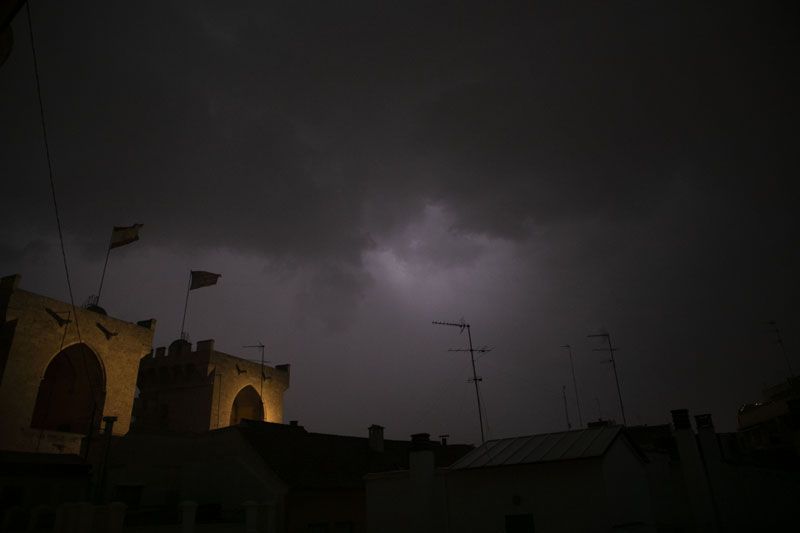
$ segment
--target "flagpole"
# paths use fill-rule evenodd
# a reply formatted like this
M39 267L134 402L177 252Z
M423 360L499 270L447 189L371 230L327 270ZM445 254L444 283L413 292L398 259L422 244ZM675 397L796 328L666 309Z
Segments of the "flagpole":
M109 245L108 246L103 269L102 272L101 278L96 300L95 305L99 306L99 303L104 281L104 279L106 272L110 254L111 246L113 238L113 230L112 235L109 241Z
M184 328L185 326L185 320L187 312L188 306L189 295L191 287L192 274L190 270L189 282L187 286L187 289L184 309L181 328L180 337L182 340L185 332Z

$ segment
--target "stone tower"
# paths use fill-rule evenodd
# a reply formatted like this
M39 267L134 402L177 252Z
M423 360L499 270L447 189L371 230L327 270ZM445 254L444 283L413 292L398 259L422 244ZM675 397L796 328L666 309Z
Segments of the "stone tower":
M138 432L192 432L197 433L238 424L241 419L261 420L279 423L283 422L283 395L289 386L289 365L263 366L259 363L214 350L214 340L198 341L194 351L187 340L175 340L167 349L161 347L146 355L140 362L138 380L139 394L134 407L134 429Z
M97 430L103 416L115 416L114 434L125 434L129 430L139 361L151 348L155 324L154 320L131 323L107 316L102 309L73 308L70 304L18 289L20 275L0 278L0 450L31 451L54 453L79 453L83 436Z

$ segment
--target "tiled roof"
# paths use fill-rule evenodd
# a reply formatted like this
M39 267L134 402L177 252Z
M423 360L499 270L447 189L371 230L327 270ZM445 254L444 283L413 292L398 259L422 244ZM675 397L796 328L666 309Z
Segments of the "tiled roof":
M622 430L622 426L603 426L579 430L493 440L489 441L465 455L451 466L452 469L463 469L536 463L600 457L606 453L612 443Z

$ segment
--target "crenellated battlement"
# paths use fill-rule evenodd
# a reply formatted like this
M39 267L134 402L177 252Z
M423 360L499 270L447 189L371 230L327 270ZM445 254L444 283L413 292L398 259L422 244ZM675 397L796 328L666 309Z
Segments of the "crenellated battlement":
M289 388L290 364L272 366L215 350L215 339L199 340L194 347L187 339L177 339L166 347L157 347L141 359L137 384L141 393L134 404L134 415L137 431L200 432L235 424L244 417L281 423L283 418L283 393Z

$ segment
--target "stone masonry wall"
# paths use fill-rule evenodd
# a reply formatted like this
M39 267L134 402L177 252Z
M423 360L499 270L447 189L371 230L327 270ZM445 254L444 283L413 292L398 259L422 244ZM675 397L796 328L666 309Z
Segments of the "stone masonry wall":
M155 320L144 321L137 324L123 321L91 310L79 308L74 309L67 303L18 289L20 276L9 276L0 279L0 325L3 339L0 343L0 398L0 449L22 451L75 452L65 442L75 440L51 431L43 431L31 428L31 421L40 383L50 362L62 349L79 342L78 327L80 328L80 340L90 348L98 358L105 378L105 400L102 416L117 416L114 434L126 434L129 427L135 391L139 361L151 348ZM55 442L54 446L48 447L47 442Z

